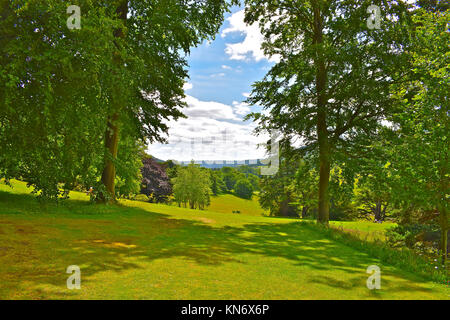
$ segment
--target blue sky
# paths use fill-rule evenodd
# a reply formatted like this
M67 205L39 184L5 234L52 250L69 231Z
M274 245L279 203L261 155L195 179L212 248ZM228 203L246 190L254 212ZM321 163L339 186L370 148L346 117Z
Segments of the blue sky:
M189 118L169 123L169 145L155 144L149 146L148 152L156 157L164 160L171 159L182 161L197 160L241 160L263 158L265 154L264 148L258 148L258 144L267 139L267 137L257 137L252 134L255 125L250 121L244 122L243 117L250 112L260 110L258 106L249 106L242 102L251 91L251 85L256 81L262 79L277 58L265 57L260 49L262 38L257 26L247 26L243 21L243 8L235 7L231 12L225 16L225 21L214 41L204 43L200 46L191 50L191 54L188 59L190 67L189 71L190 77L185 85L187 108L183 111Z

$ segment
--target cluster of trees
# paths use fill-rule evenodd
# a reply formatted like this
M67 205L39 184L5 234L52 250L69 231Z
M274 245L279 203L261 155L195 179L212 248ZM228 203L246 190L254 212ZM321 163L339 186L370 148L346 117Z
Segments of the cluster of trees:
M251 199L255 191L259 191L259 183L260 177L259 168L246 165L235 167L223 167L219 170L211 169L212 189L212 194L217 195L223 193L234 193L238 196L247 199Z
M41 197L57 199L65 197L75 187L93 188L98 201L108 202L128 193L134 193L139 186L143 144L164 140L167 132L166 120L183 117L181 110L185 105L183 86L188 74L186 57L191 48L208 39L213 39L224 19L224 14L236 0L200 1L154 0L76 1L81 10L81 28L72 30L67 27L67 3L58 0L20 1L0 1L0 124L0 178L18 178L26 180Z
M236 168L226 167L219 169L211 169L203 168L192 163L187 166L180 166L171 161L163 162L157 160L149 156L145 156L143 161L142 174L142 181L140 193L147 196L148 201L158 203L167 203L173 201L180 205L188 206L193 209L203 209L210 204L210 195L216 196L220 194L228 193L232 193L239 197L246 199L251 199L255 190L259 190L259 182L260 178L258 174L259 169L247 166L240 166Z
M440 252L445 263L448 253L447 247L449 192L449 107L448 92L450 92L448 43L450 39L448 24L450 12L448 2L425 0L412 4L405 1L369 1L275 0L247 0L246 22L259 24L265 39L263 46L266 55L277 55L280 59L261 81L256 82L248 103L261 105L267 112L250 114L258 125L257 132L276 130L282 133L282 162L283 166L275 177L263 179L261 195L262 204L279 212L292 213L294 203L299 202L304 211L316 206L318 222L327 225L331 215L353 203L363 212L372 213L378 220L382 220L391 207L409 218L401 220L420 224L433 223L440 229ZM376 4L381 10L380 29L369 28L367 8ZM289 141L300 141L303 147L299 149L292 148Z
M280 216L310 218L317 218L318 214L318 197L317 199L319 177L318 170L316 166L317 159L317 155L310 154L301 149L297 150L293 149L289 144L284 144L283 151L281 155L280 167L277 173L273 176L269 176L261 178L261 188L259 200L262 207L269 210L272 216ZM343 164L339 165L335 164L330 171L330 220L349 220L357 218L369 218L369 216L362 212L356 203L354 193L354 183L359 180L352 181L352 177L348 175L348 171L344 169Z
M190 209L198 209L202 210L210 204L211 181L209 172L192 163L185 167L180 167L177 171L177 176L173 179L174 197L175 201L180 207L182 203L186 208L188 203Z

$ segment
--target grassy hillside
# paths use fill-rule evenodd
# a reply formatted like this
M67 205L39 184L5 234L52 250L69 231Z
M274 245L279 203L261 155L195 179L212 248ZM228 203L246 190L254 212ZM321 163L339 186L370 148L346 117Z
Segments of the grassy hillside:
M206 211L198 211L131 201L121 201L119 206L94 205L87 202L84 194L74 193L71 200L58 205L38 202L29 194L22 183L16 183L13 191L0 183L0 299L41 299L45 298L64 299L448 299L448 289L443 285L428 282L419 276L382 263L365 253L328 238L305 224L290 220ZM366 268L374 263L382 269L382 290L371 291L366 288ZM66 285L66 268L70 265L81 266L81 290L67 290Z
M251 200L243 199L231 194L222 194L224 195L212 196L211 199L211 204L208 208L208 210L216 212L227 213L231 213L234 211L240 211L242 215L261 216L270 214L267 210L261 208L258 201L258 196L254 195Z
M381 224L370 222L372 221L331 221L330 226L334 228L354 235L361 239L366 240L385 240L385 234L386 230L397 225L391 222L385 222Z
M253 196L252 200L243 199L231 194L225 194L211 197L211 204L208 208L209 211L228 213L232 214L233 211L240 211L241 215L262 216L269 216L269 211L262 208L259 204L257 195ZM362 239L369 240L385 240L385 231L390 228L396 225L395 223L387 222L380 224L374 223L370 221L330 221L331 228L332 227L345 232L350 233Z

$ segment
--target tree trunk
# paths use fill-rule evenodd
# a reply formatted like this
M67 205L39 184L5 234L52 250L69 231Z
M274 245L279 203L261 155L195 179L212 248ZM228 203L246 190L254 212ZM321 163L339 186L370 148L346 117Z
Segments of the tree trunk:
M376 204L376 205L374 209L374 220L377 221L381 221L382 204L381 201L377 201Z
M105 134L105 145L106 149L105 156L105 166L102 175L102 182L105 186L110 198L115 200L115 180L116 170L115 165L113 161L117 158L119 137L119 130L117 122L119 117L116 112L108 121L107 128ZM106 202L107 196L103 195L101 200Z
M327 226L329 222L329 195L330 159L329 133L327 127L327 121L326 102L327 104L326 92L327 74L322 50L323 36L323 24L318 1L314 1L314 43L316 46L316 56L314 61L316 69L317 111L317 131L319 150L319 158L320 168L318 214L318 222Z
M440 243L441 249L442 264L447 267L448 245L448 220L449 220L447 211L444 205L443 205L440 211L440 223L441 235L441 239Z
M116 93L114 97L112 97L112 102L114 113L108 119L107 127L105 135L105 146L106 150L104 162L106 163L102 175L102 183L105 185L108 196L102 194L99 200L106 201L109 199L115 200L115 183L116 169L114 161L117 157L118 152L119 134L119 128L118 124L119 116L119 110L123 107L121 104L120 93ZM120 19L126 23L128 11L128 1L122 1L119 4L116 11ZM122 64L121 58L119 53L115 53L113 59L114 64L120 67ZM118 29L114 31L114 36L117 38L124 38L125 36L123 29Z
M320 143L319 139L319 156L320 166L319 189L318 217L318 222L327 226L329 222L329 190L330 166L330 157L329 152L328 141ZM321 140L325 139L323 136Z
M382 221L384 222L386 217L386 212L388 204L389 203L386 203L382 211L381 216Z
M305 219L307 216L308 211L309 207L307 206L303 206L302 211L302 216L301 214L302 219Z

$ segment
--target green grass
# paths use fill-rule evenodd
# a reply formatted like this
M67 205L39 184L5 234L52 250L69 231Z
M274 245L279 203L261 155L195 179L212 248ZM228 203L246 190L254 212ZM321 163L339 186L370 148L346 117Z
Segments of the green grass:
M78 193L71 194L73 199L59 204L37 202L27 191L22 183L15 183L15 189L0 185L0 299L449 299L448 287L427 281L421 276L384 263L365 252L339 241L309 225L290 220L207 211L197 211L168 206L122 200L119 206L94 205L87 202L85 195ZM371 291L366 288L366 268L374 263L382 269L381 290ZM81 266L81 290L67 290L65 269L70 265Z
M257 195L254 195L251 200L243 199L231 194L222 194L224 195L212 196L211 199L211 203L207 210L216 212L227 213L232 214L233 211L240 211L242 215L259 216L267 215L270 213L266 210L261 208L259 204Z
M361 239L371 241L378 240L385 241L385 234L386 230L392 227L396 226L396 224L392 222L385 222L381 224L370 222L372 221L331 221L330 224L331 227L354 235Z

